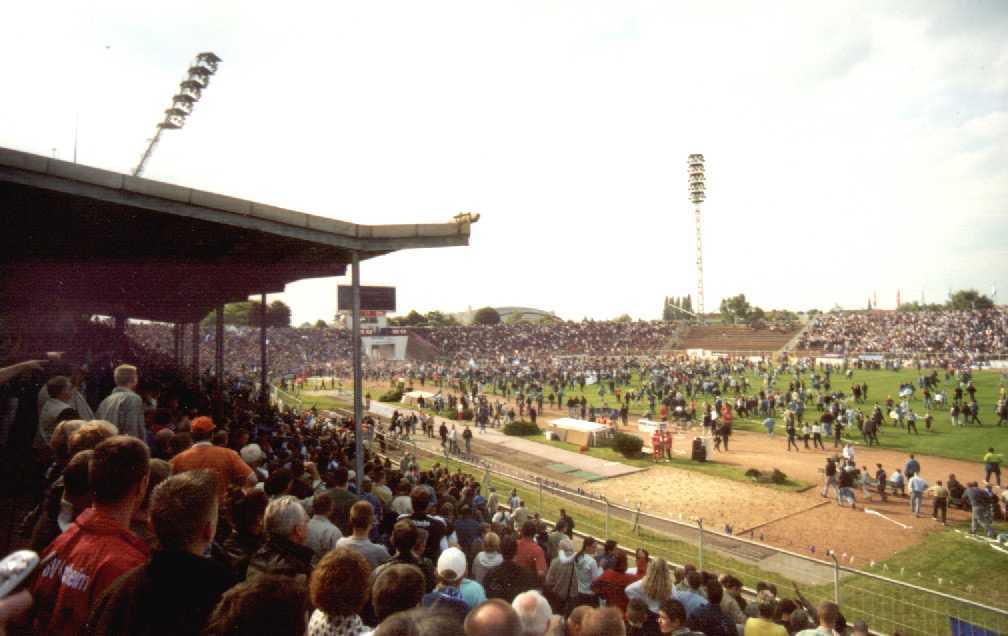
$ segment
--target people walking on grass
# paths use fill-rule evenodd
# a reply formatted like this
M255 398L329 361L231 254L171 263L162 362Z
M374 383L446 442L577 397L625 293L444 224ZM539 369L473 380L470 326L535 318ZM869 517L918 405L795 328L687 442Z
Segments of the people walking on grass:
M822 439L822 434L823 428L821 422L815 422L812 426L813 447L825 450Z
M809 442L811 438L812 430L810 425L806 421L802 426L802 437L805 450L809 449Z
M978 418L979 412L979 407L977 402L974 398L969 406L969 424L975 423L979 426L983 425L982 421Z
M774 435L775 422L773 417L768 416L763 422L764 427L767 431L768 436L772 438Z
M912 428L914 435L919 435L919 433L916 424L917 416L912 409L908 409L906 417L906 430L909 435Z

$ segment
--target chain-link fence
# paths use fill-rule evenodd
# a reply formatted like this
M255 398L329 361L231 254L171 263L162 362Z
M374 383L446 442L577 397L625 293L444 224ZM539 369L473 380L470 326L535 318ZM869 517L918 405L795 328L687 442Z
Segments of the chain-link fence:
M842 565L836 555L828 553L828 561L779 549L754 541L706 529L700 519L693 522L669 519L610 502L604 497L519 473L511 467L480 460L474 456L448 457L411 444L404 448L429 465L437 461L454 465L481 479L485 487L494 486L505 501L512 490L544 521L556 520L562 508L576 519L576 530L578 535L617 540L622 548L631 552L644 547L653 558L659 556L674 565L695 564L699 569L721 574L730 574L741 580L751 594L759 581L775 585L781 597L794 597L800 592L813 606L826 599L838 602L848 623L863 618L875 633L886 634L899 631L908 636L932 636L952 633L950 620L954 619L1000 634L1008 634L1008 610L998 608Z

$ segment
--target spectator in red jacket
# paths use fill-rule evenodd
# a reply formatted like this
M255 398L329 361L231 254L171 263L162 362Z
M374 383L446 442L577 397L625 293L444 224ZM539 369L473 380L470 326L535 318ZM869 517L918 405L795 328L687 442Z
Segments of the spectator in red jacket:
M627 557L625 552L618 550L614 552L612 567L604 570L603 574L592 582L591 590L606 600L606 605L610 607L618 607L621 614L625 614L629 600L625 593L625 588L639 578L639 576L626 573L627 567Z
M149 466L149 453L146 445L136 437L114 436L104 441L95 448L89 471L94 505L78 516L73 525L56 539L42 555L44 565L32 591L36 609L34 628L36 633L71 636L82 632L89 613L102 593L120 576L145 562L148 555L148 546L129 530L130 519L146 495Z

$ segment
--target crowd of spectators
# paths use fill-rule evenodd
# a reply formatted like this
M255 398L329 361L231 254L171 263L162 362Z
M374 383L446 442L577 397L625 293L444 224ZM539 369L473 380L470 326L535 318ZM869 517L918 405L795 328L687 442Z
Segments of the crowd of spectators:
M199 634L344 635L505 634L509 636L655 634L792 634L820 627L841 634L864 634L863 625L848 625L833 603L814 606L796 592L793 599L779 598L772 585L760 584L756 600L745 599L739 579L686 566L678 569L639 550L631 564L614 543L576 537L574 519L564 514L550 527L518 501L505 502L473 476L435 465L424 470L408 455L399 463L364 449L361 487L356 486L353 426L306 411L279 412L259 405L239 387L213 395L211 386L186 386L180 377L138 394L145 368L119 364L113 372L114 388L90 404L69 378L47 372L45 363L34 362L7 374L25 399L18 407L39 413L58 410L53 428L33 433L42 498L26 525L32 546L44 561L29 591L31 610L10 628L17 634ZM80 413L82 400L95 415Z
M1008 308L993 308L973 311L951 310L904 312L898 311L838 312L819 315L803 334L797 347L800 350L814 350L840 354L873 353L913 356L945 356L973 358L1008 353Z
M464 357L479 360L497 360L503 357L532 357L552 355L583 355L596 356L641 354L654 352L664 347L677 331L676 323L664 321L586 321L579 322L550 322L486 325L475 325L432 328L418 328L417 332L438 347L446 358Z
M586 321L580 322L524 323L488 326L418 327L407 328L409 334L420 336L436 347L442 360L498 360L502 357L541 357L561 355L614 355L651 353L664 347L677 330L674 323L657 321L645 322ZM344 369L352 353L349 331L345 329L305 327L301 328L273 327L268 330L267 352L270 371L275 375L329 375ZM225 330L225 349L228 372L238 375L255 375L260 363L260 334L257 327L227 326ZM145 348L169 355L174 345L172 327L156 323L130 323L126 332ZM203 327L201 331L200 358L205 368L212 364L215 344L213 327ZM186 354L192 346L187 331Z

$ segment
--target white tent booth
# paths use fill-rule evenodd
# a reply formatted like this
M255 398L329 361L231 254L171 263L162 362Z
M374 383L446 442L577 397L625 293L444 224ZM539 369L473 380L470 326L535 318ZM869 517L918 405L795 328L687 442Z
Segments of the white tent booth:
M404 393L401 399L401 403L416 406L422 397L425 403L430 402L437 394L429 392L416 390Z
M551 421L549 433L556 439L580 445L591 446L599 446L603 440L608 439L611 435L611 431L608 426L593 422L572 418L559 418Z

